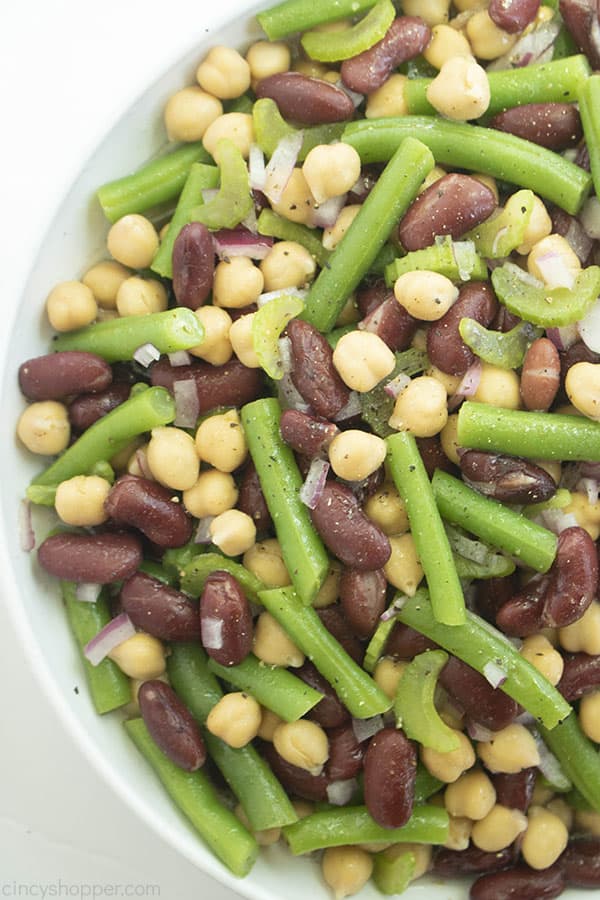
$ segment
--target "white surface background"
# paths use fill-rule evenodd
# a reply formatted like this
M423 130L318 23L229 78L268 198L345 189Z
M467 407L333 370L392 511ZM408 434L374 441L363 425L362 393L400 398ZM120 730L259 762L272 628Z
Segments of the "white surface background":
M202 37L204 0L169 0L165 4L143 0L102 0L96 3L73 0L2 0L0 7L0 293L3 301L14 302L26 277L42 235L60 198L108 127L150 81ZM71 740L30 671L4 604L0 603L0 849L0 897L155 897L183 900L233 900L237 895L213 881L160 841L105 785ZM2 423L0 437L9 441L13 424Z

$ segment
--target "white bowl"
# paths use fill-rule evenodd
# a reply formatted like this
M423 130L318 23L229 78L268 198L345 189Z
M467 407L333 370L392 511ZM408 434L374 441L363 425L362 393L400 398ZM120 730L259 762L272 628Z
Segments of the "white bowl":
M22 552L15 523L20 499L29 480L42 466L15 443L12 426L24 405L16 384L16 369L23 360L48 351L50 333L42 309L47 292L56 282L78 276L93 262L103 257L107 224L93 195L98 185L132 170L157 152L165 142L161 112L167 97L179 87L192 82L195 68L206 49L216 43L244 46L260 35L251 13L265 4L249 7L241 0L221 0L204 13L199 4L177 0L175 15L182 9L203 18L202 23L181 23L181 40L176 42L170 25L170 46L189 51L137 98L126 85L120 98L116 98L111 122L117 121L90 157L79 156L69 192L64 196L36 255L34 242L38 237L34 226L21 241L21 260L27 253L30 272L25 285L15 272L18 291L10 296L9 307L4 309L2 395L6 445L2 451L3 477L0 487L0 554L2 591L22 637L25 652L48 697L80 748L117 794L170 845L205 872L242 895L257 900L304 900L308 893L316 900L330 900L331 894L322 881L316 860L294 858L280 845L264 851L251 874L244 880L235 879L213 856L168 799L160 784L123 732L120 714L98 717L86 693L75 696L71 685L82 678L81 664L69 632L56 587L36 566L35 558ZM407 900L448 900L466 896L466 886L426 879L408 889ZM371 884L358 895L363 900L382 897ZM52 193L48 190L36 214L42 214ZM116 15L119 4L110 0L107 9ZM138 4L139 11L155 15L145 4ZM82 122L94 134L91 116ZM139 88L139 70L130 79ZM570 891L564 896L577 897L581 892ZM147 74L152 68L147 63L141 70ZM159 14L170 15L168 7ZM31 205L34 197L24 198Z

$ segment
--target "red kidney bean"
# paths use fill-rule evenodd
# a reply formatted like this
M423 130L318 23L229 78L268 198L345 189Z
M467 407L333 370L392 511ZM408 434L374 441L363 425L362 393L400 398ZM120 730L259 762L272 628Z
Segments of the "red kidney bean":
M565 659L563 673L560 681L557 686L562 695L570 702L577 700L588 691L596 689L600 684L600 656L583 653L566 654Z
M266 742L261 745L261 751L274 773L289 794L296 797L315 802L327 801L327 787L332 782L325 769L318 775L313 775L309 772L288 762L281 757L272 744Z
M396 300L393 293L372 311L359 323L358 328L365 331L376 334L393 352L408 349L419 324Z
M136 573L124 583L120 593L122 610L127 613L136 627L160 639L172 641L191 641L200 639L200 625L197 605L187 595L141 571Z
M499 627L508 634L521 637L534 633L542 626L564 627L580 619L596 594L598 586L598 558L595 544L583 528L576 526L565 529L559 536L556 558L549 572L540 578L531 581L499 610L496 621Z
M443 449L438 435L427 438L417 438L416 442L428 476L432 479L436 469L440 469L455 475L457 470L456 466L450 461Z
M459 464L465 482L482 494L503 502L525 504L543 502L551 498L556 492L556 484L550 475L543 469L528 460L480 451L468 450L461 454Z
M212 235L204 224L199 222L190 222L181 229L174 243L172 255L173 276L173 289L178 305L187 307L194 310L203 305L209 296L212 288L215 264L215 249Z
M82 534L64 533L47 537L40 546L38 552L38 561L45 570L57 578L70 581L106 584L130 577L139 567L142 561L142 547L139 538L131 534L122 533Z
M323 695L323 699L318 702L307 715L310 719L327 729L339 727L350 720L350 715L337 696L331 686L310 661L306 660L302 666L294 669L294 674Z
M375 570L366 572L353 569L345 569L342 574L339 587L341 607L355 635L360 639L367 639L372 636L379 622L379 618L385 609L387 590L387 581L383 570Z
M471 900L550 900L560 895L567 885L561 867L557 864L542 870L534 870L522 864L509 869L481 876L471 886L469 896Z
M354 634L342 612L339 604L335 604L316 611L323 624L353 660L361 666L364 656L364 651L363 647Z
M357 739L351 724L347 724L328 731L329 747L329 757L326 767L327 775L332 781L345 780L356 777L363 770L363 763L366 750L364 743L360 743Z
M159 680L150 680L143 683L139 689L138 700L142 717L153 740L173 763L186 771L191 772L198 770L206 760L206 750L198 724L190 712L171 686Z
M385 480L385 467L382 465L362 481L348 483L353 493L362 507L366 502L383 484Z
M165 387L173 392L173 382L193 379L196 385L199 407L199 415L221 406L235 406L240 407L260 396L263 385L262 370L248 368L235 358L221 366L216 367L204 362L198 362L191 365L176 367L171 366L167 359L159 361L152 366L151 375L151 384Z
M513 595L516 589L516 578L512 575L502 578L493 578L480 581L477 585L476 589L475 602L476 612L490 623L495 624L498 611Z
M501 690L493 687L480 673L452 655L440 675L440 682L449 695L455 699L470 719L492 731L498 731L511 724L521 711L519 705Z
M537 768L531 767L516 773L496 773L491 776L496 792L496 802L500 805L526 813L530 805L535 785Z
M74 394L101 391L105 389L111 384L113 375L110 365L103 359L95 354L79 351L62 351L26 360L19 368L18 375L20 390L31 401L59 400Z
M490 325L490 329L505 333L520 324L522 320L514 314L509 312L506 307L499 305L496 313Z
M354 116L354 104L350 97L341 89L328 82L290 71L271 75L258 82L255 89L256 96L260 99L268 97L275 101L283 117L307 125L313 125L344 121Z
M596 0L559 0L559 10L567 29L573 37L580 50L585 53L593 69L600 69L600 42L599 13Z
M520 393L525 407L529 410L547 411L554 401L560 386L560 358L557 348L549 339L544 337L534 341L526 352L523 362L520 384Z
M387 286L383 278L367 279L356 289L355 296L357 307L362 318L366 318L387 299L394 297L393 289Z
M396 622L385 645L385 655L393 657L402 660L407 660L411 659L415 656L430 649L436 649L438 645L409 626L399 622Z
M586 265L593 264L593 255L594 241L587 234L578 220L559 207L554 207L550 212L552 223L552 229L553 233L557 233L565 238L578 257L582 265Z
M82 394L78 396L69 404L68 411L70 423L75 430L83 432L99 419L127 400L132 386L125 382L115 382L104 391L93 394Z
M207 653L220 664L226 666L236 665L243 661L252 649L253 631L252 615L248 601L241 587L235 578L225 571L215 571L208 576L200 600L200 617L202 641Z
M260 484L259 478L253 463L249 461L245 466L239 488L237 508L244 512L252 518L259 534L271 530L272 520Z
M371 739L364 758L364 791L365 803L370 814L379 825L386 828L400 827L406 823L412 814L417 764L417 755L414 745L405 735L402 730L394 728L384 728Z
M511 34L515 34L521 31L534 20L540 5L540 0L490 0L488 12L493 22L501 29Z
M561 856L558 863L562 868L568 883L577 886L587 888L600 887L600 837L578 837L570 840L567 847Z
M333 363L333 352L328 342L312 325L299 319L292 319L287 328L287 334L291 342L292 358L292 380L296 388L317 415L327 419L331 419L348 403L350 392L335 369Z
M362 167L360 177L358 181L348 193L348 204L359 204L363 203L375 185L381 173L383 166L376 164L371 164Z
M330 551L349 567L365 571L383 568L391 553L390 542L384 533L366 517L357 500L350 489L334 481L328 481L325 486L317 505L311 512L311 518L315 527Z
M105 510L115 522L135 527L157 546L167 548L179 547L190 540L192 532L192 522L182 505L173 499L173 491L151 480L133 475L125 475L116 480L105 502Z
M438 848L433 859L432 874L445 878L454 878L504 869L513 863L517 856L517 851L514 844L498 852L486 852L472 845L461 851L450 850L445 848Z
M491 286L485 282L471 282L462 286L457 300L441 319L432 323L427 332L427 353L432 364L445 373L459 376L464 374L475 361L476 357L472 350L463 342L458 329L462 317L472 318L487 328L496 314L498 304Z
M326 420L317 418L293 409L287 409L282 414L280 421L280 431L283 439L294 451L311 459L324 453L334 438L339 434L339 430L335 424Z
M494 116L489 123L490 127L512 134L552 150L561 151L576 145L582 138L582 127L578 111L572 104L560 103L541 103L539 104L528 104L503 111ZM498 0L499 5L504 1Z
M442 177L419 195L411 205L398 226L398 235L402 244L407 251L422 249L433 244L437 235L449 235L454 239L458 239L468 231L484 221L493 213L497 206L496 197L490 188L468 175L452 173Z
M368 94L382 86L394 69L422 53L429 42L432 31L421 17L402 16L395 19L383 38L367 50L343 62L341 66L341 75L343 83L350 89L359 93Z

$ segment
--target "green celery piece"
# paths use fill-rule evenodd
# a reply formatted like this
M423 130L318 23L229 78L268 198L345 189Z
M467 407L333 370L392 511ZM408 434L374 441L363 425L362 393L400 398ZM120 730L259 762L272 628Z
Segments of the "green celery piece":
M386 394L383 385L402 373L411 377L421 373L427 369L430 364L426 353L414 347L396 354L396 366L388 378L371 390L360 395L361 413L363 419L379 437L385 438L396 432L387 424L394 408L394 399Z
M414 852L405 850L401 845L397 845L375 854L373 860L374 864L372 878L379 891L385 895L395 895L403 893L409 885L415 873L416 863Z
M240 564L215 552L208 552L197 556L184 566L181 576L181 589L192 596L199 597L202 593L207 578L214 571L226 571L236 579L249 600L255 603L260 603L258 592L268 587L251 572Z
M218 161L220 173L220 186L217 196L202 205L193 208L189 220L201 222L214 231L223 228L231 229L239 225L254 208L254 202L250 189L248 168L237 146L229 139L223 138L218 141L215 156Z
M482 360L495 366L507 369L516 369L521 367L526 352L532 342L543 335L543 329L534 326L529 322L523 321L506 333L489 330L472 318L462 318L459 324L459 332L465 344Z
M300 314L304 308L304 301L290 288L290 292L274 298L262 306L255 314L252 321L252 338L254 349L261 366L271 379L280 380L283 376L283 367L278 347L278 339L290 320Z
M301 44L307 55L313 59L324 62L332 62L348 59L357 55L370 48L384 37L396 15L395 9L391 0L380 0L360 21L350 28L336 32L326 31L306 31L301 39Z
M473 241L454 242L449 235L438 237L433 245L423 249L409 252L403 257L397 258L385 268L385 276L387 285L391 287L402 274L416 270L424 270L437 272L455 282L462 282L470 280L488 280L488 273L486 262L477 254Z
M489 218L466 234L465 238L473 241L478 252L487 259L495 259L507 257L514 250L523 243L526 229L531 218L535 200L535 196L531 190L524 189L516 192L509 197L504 208L496 215Z
M298 130L284 120L275 101L269 98L261 98L254 103L252 114L256 142L267 157L271 157L280 140L287 135L295 134ZM328 123L322 125L312 126L303 129L303 142L298 157L299 163L303 161L311 149L320 144L329 143L340 140L346 123Z
M565 287L549 289L512 263L507 263L503 266L495 269L492 274L492 283L499 300L505 305L510 312L534 324L544 327L558 327L574 323L580 320L600 294L600 266L590 266L580 272L571 289Z
M439 675L449 658L447 653L442 650L433 650L419 654L410 662L401 675L396 695L394 710L397 721L397 727L402 728L408 737L417 741L423 746L441 753L451 752L459 748L459 741L454 731L447 726L440 717L435 707L434 696Z

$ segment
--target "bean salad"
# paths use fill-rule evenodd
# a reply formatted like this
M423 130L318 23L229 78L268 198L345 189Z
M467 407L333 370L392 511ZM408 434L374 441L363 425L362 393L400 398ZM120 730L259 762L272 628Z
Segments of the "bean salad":
M125 732L205 843L236 877L248 875L261 847L283 841L294 855L309 854L336 898L357 894L370 879L383 895L400 894L428 872L439 881L469 877L472 900L553 898L570 887L600 889L600 614L597 543L600 536L600 76L600 21L594 0L286 0L257 15L265 36L247 47L212 46L199 57L195 83L175 91L161 111L169 145L160 156L96 191L107 221L106 257L49 292L45 310L55 336L48 354L24 361L17 375L26 403L16 428L22 446L48 463L27 488L21 520L22 545L57 580L96 711L122 716ZM55 508L55 528L39 535L35 509Z

